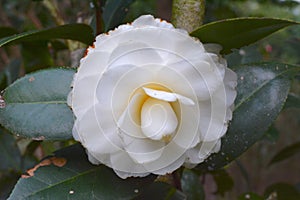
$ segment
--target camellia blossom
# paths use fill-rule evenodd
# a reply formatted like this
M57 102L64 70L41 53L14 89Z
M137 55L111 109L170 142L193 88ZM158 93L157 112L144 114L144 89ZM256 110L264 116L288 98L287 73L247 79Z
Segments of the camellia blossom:
M232 117L232 112L236 91L237 78L235 73L227 68L225 60L218 55L219 45L204 46L198 39L192 37L184 30L174 28L172 24L160 19L155 19L150 14L140 17L130 24L122 25L110 32L97 36L94 45L87 49L87 55L81 60L80 67L74 77L72 90L69 96L69 104L72 108L76 118L73 130L73 135L76 140L81 142L87 151L89 161L96 165L101 163L110 167L122 178L133 176L145 176L151 173L161 175L172 172L183 165L190 168L202 162L211 154L220 150L222 136L226 133L229 121Z

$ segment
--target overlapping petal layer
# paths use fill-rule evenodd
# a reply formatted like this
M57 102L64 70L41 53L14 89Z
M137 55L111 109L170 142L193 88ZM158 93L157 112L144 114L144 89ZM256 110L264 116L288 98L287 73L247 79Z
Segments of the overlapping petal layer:
M202 162L212 153L219 151L221 144L221 137L226 133L228 122L232 116L233 103L236 96L235 88L237 79L235 73L226 67L226 61L215 52L220 47L215 45L205 46L198 40L189 36L186 31L174 28L171 24L159 19L155 19L148 14L135 20L132 24L122 25L113 31L97 36L94 47L89 47L87 56L81 60L81 64L74 78L73 89L69 96L69 102L76 117L73 133L74 138L82 143L87 150L90 161L95 164L102 163L114 169L117 174L123 178L131 176L145 176L150 173L159 174L171 173L182 165L193 167Z

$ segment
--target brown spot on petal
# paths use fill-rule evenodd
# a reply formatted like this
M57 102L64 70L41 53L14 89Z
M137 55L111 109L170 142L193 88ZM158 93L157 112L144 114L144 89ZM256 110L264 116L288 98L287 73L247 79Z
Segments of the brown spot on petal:
M60 167L63 167L67 162L67 160L65 158L53 157L51 159L53 165Z
M87 48L84 53L84 56L82 57L86 57L88 53L88 48Z

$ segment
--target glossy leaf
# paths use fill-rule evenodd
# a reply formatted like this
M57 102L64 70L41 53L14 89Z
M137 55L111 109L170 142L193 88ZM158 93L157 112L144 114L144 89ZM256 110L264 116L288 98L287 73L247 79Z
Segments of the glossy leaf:
M149 187L146 188L144 192L135 198L133 199L136 200L145 200L151 198L149 199L162 200L186 200L187 198L183 193L172 186L166 183L157 181L159 182L157 182L152 183Z
M26 73L49 67L54 65L54 62L48 48L48 42L46 41L35 41L31 42L26 42L22 43L22 46L21 51L24 65L26 72Z
M276 183L276 184L269 186L266 190L264 195L265 197L265 199L269 199L284 200L299 200L300 198L300 194L294 186L284 183Z
M40 71L28 75L18 80L5 89L5 92L3 96L6 104L6 108L0 108L0 122L5 128L18 135L39 140L46 139L56 140L57 139L68 139L72 138L73 116L71 109L67 106L67 96L71 89L70 86L75 71L71 69L56 68L58 69L52 69Z
M221 150L217 153L212 155L203 163L198 166L198 169L214 170L222 167L238 157L256 142L261 139L278 115L282 108L286 100L291 83L292 78L300 69L298 66L275 63L261 63L259 64L254 64L237 67L236 72L238 76L238 83L237 90L238 94L235 103L235 107L233 115L233 119L230 124L228 131L222 139L222 143Z
M0 38L6 37L11 35L19 33L17 31L17 30L11 27L0 27Z
M106 1L106 3L104 7L103 16L103 20L105 25L104 30L106 32L114 28L122 23L127 13L128 9L128 8L133 1L134 3L134 0L108 0L110 1Z
M11 169L18 170L19 170L21 165L21 154L18 148L15 138L11 134L7 133L4 129L0 127L0 161L1 159L0 166L0 171L9 170L13 170Z
M91 27L85 24L67 24L69 25L64 25L52 28L41 30L30 31L17 34L0 39L0 47L10 44L17 44L21 42L30 41L50 40L57 39L67 39L79 41L86 44L90 44L94 41L93 31Z
M300 24L293 21L287 20L268 18L235 18L233 19L228 19L214 22L206 24L191 33L191 35L200 39L204 43L216 43L220 44L223 48L221 53L228 54L233 49L237 49L244 46L251 44L279 30L286 27L293 25Z
M269 164L270 165L287 159L293 156L298 153L300 153L300 142L293 144L286 147L277 153L271 160Z
M143 189L154 181L155 176L150 176L143 178L135 178L121 179L109 168L102 165L92 165L87 159L85 151L79 144L71 146L54 153L54 157L49 157L41 163L47 163L46 161L50 161L47 165L38 167L33 172L33 176L26 178L21 178L16 185L9 199L10 200L47 199L71 199L75 200L90 199L131 199L139 194Z
M205 195L203 187L198 174L197 174L191 170L187 169L184 169L181 180L182 188L183 191L189 200L203 200L205 199Z

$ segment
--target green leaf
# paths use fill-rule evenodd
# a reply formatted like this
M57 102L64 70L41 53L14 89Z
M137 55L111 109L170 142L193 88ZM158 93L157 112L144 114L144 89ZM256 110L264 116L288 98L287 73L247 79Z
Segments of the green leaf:
M238 76L238 83L237 90L238 94L235 103L235 108L233 114L233 118L229 126L228 131L222 139L222 143L221 150L217 153L212 155L203 163L198 166L199 169L208 170L214 170L222 167L238 157L256 142L261 139L278 115L284 104L290 88L291 80L296 72L300 70L298 66L289 65L277 63L260 63L258 64L253 64L237 67L236 72Z
M85 24L67 24L69 25L64 25L52 28L42 30L38 30L25 32L11 36L0 39L0 47L10 44L17 44L21 42L30 41L50 40L57 39L67 39L79 41L86 44L91 44L94 40L93 31L91 27Z
M220 44L224 49L220 53L228 54L232 49L236 49L253 43L279 30L286 27L299 24L298 22L288 20L269 18L233 18L214 22L206 24L191 33L191 35L200 39L204 43L216 43Z
M24 66L27 73L30 72L49 67L54 65L54 62L48 48L48 42L46 41L35 41L31 42L26 42L22 43L22 49L21 49Z
M183 191L186 195L188 200L203 200L205 199L205 195L203 187L198 174L197 174L191 170L187 169L184 169L181 180L182 188Z
M34 175L28 178L21 178L16 185L9 199L10 200L48 199L71 199L75 200L90 199L131 199L139 194L143 189L154 181L155 176L150 176L143 178L135 178L121 179L109 168L102 165L92 165L88 160L84 148L77 144L55 152L54 157L47 158L53 163L46 166L40 166L34 171ZM60 162L60 166L55 166L55 159ZM61 161L66 161L65 163Z
M104 31L106 32L114 28L122 23L127 13L130 4L134 2L134 0L108 0L110 1L106 1L106 3L104 7L103 15L104 25L105 23Z
M13 170L11 169L18 170L19 170L21 166L21 154L18 148L15 138L11 134L7 133L4 129L0 127L0 161L1 159L0 166L0 171L9 170Z
M136 200L154 199L157 200L186 200L187 198L183 193L172 186L166 183L162 182L155 182L146 188L144 192L140 195L133 199Z
M234 181L233 180L225 170L216 170L211 173L214 179L217 186L217 192L216 190L215 194L220 194L218 195L224 196L226 192L231 191L234 185Z
M14 186L18 180L18 179L20 175L17 173L11 171L7 171L1 174L0 172L0 199L3 200L8 198L11 192L14 187Z
M265 197L265 199L269 199L284 200L299 200L300 198L300 194L295 187L289 184L283 183L276 183L276 184L269 186L266 190L264 195Z
M74 120L73 114L67 103L67 96L71 89L70 86L75 71L72 69L55 68L55 69L44 70L29 74L15 82L5 89L5 92L3 96L6 104L5 108L0 109L0 122L5 128L18 135L39 140L46 139L50 140L63 139L68 139L72 138L72 129Z
M264 198L254 193L250 192L251 193L245 193L239 196L238 199L239 200L264 200Z
M6 37L14 34L17 34L18 32L17 30L11 27L0 27L0 38Z
M286 147L277 153L271 160L269 164L270 165L271 165L278 162L282 161L291 157L298 153L300 153L300 142L293 144Z

